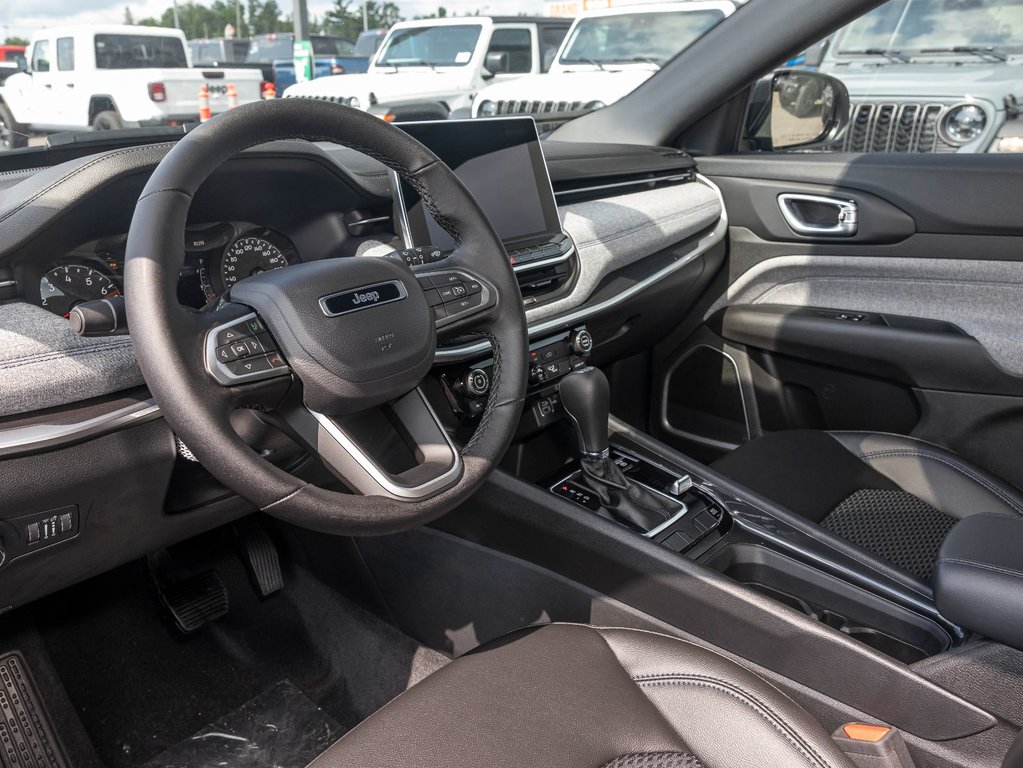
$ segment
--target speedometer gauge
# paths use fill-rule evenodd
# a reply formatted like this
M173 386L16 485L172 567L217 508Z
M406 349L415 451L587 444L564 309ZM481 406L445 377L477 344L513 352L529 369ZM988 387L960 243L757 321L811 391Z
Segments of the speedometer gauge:
M224 253L221 263L221 277L226 290L242 279L268 271L288 266L287 259L279 247L261 237L249 236L240 238L232 243Z
M88 266L71 264L57 267L47 272L40 280L41 306L58 315L67 316L74 307L82 303L121 295L120 291L108 276Z

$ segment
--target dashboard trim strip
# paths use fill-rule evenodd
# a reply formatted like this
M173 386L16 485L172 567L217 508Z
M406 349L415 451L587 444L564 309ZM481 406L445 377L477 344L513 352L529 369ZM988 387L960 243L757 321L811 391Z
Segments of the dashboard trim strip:
M728 221L727 212L719 188L703 176L697 173L699 179L713 189L721 201L721 216L712 230L700 238L691 251L681 258L617 294L597 304L572 311L528 326L529 337L559 330L571 326L614 307L655 284L667 276L682 268L723 240L728 230ZM441 363L458 362L491 352L491 344L487 341L455 347L437 349L434 360Z
M161 416L160 409L153 398L152 398L79 422L67 424L40 424L0 430L0 457L9 457L51 448L62 447L93 438L127 427L151 421Z

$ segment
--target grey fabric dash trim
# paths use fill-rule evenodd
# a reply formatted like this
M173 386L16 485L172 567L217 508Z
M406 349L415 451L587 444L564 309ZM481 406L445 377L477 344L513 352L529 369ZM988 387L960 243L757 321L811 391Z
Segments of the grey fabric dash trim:
M24 413L63 405L111 393L143 384L143 378L137 364L130 337L82 338L72 333L66 320L36 306L23 302L12 302L0 305L0 416Z

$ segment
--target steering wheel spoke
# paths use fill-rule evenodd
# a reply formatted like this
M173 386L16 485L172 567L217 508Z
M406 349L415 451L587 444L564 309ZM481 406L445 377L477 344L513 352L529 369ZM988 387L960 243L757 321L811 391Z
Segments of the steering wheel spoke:
M278 412L308 449L317 455L334 474L353 490L368 496L382 496L405 502L425 500L452 487L461 479L463 470L462 458L421 390L417 388L392 402L351 416L332 417L316 412L298 402L282 405Z

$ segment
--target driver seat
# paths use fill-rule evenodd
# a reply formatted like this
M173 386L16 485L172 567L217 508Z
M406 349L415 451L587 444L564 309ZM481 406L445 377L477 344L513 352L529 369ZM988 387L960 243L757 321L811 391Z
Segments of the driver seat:
M716 653L684 641L650 632L569 624L554 624L518 633L458 659L405 692L338 741L311 764L310 768L782 768L854 768L825 730L794 702L759 676Z

